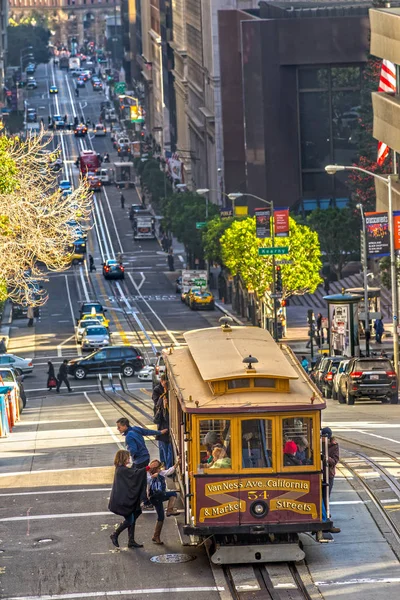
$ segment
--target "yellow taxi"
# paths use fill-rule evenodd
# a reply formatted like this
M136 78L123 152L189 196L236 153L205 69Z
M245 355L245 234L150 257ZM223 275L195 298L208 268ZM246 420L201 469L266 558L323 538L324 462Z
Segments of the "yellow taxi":
M204 289L194 289L189 292L189 305L192 310L214 310L215 306L214 298L212 293L208 290Z
M106 318L104 314L100 313L93 313L88 314L84 314L81 320L90 319L95 319L99 320L104 327L109 328L109 319Z

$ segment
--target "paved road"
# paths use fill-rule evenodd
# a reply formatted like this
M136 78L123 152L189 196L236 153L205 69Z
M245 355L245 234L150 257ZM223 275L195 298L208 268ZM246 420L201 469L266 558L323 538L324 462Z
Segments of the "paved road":
M110 545L109 536L117 519L106 509L113 474L112 458L122 442L115 430L115 422L122 412L99 394L96 379L73 382L74 394L47 394L45 387L47 360L52 359L57 366L64 357L76 356L80 351L74 341L74 327L79 301L96 297L107 307L114 341L137 345L150 358L161 345L182 342L183 331L217 324L219 313L195 313L179 302L174 289L175 274L167 272L165 255L156 241L134 242L128 214L129 204L138 200L133 189L126 193L127 207L121 210L118 190L111 186L95 197L96 226L89 233L89 247L98 267L96 273L89 274L85 266L73 268L64 273L49 274L49 300L33 330L27 328L25 319L12 324L11 351L34 358L35 374L24 379L30 400L21 420L8 440L0 439L0 596L8 600L15 598L32 600L120 596L145 598L164 597L187 599L228 597L218 593L204 550L180 546L175 519L167 519L163 547L155 547L150 540L155 519L155 514L143 514L138 524L138 539L144 543L144 549L129 551L125 545L119 553ZM379 593L388 600L399 597L398 561L370 515L365 502L352 488L345 478L338 474L335 484L332 509L336 522L343 530L334 543L321 547L305 537L308 566L323 595L327 598L373 599ZM342 406L329 399L324 419L337 433L350 439L398 452L400 407L370 403ZM38 90L30 94L29 100L46 122L48 114L78 114L97 122L102 94L93 92L89 84L76 102L71 77L49 66L37 69ZM77 140L69 133L55 135L53 145L61 144L65 166L63 176L77 183L78 173L73 164L80 149L88 147L115 157L109 138ZM129 409L142 424L151 426L150 385L133 378L129 382L130 391L136 397ZM101 259L124 253L127 275L124 283L106 282L101 275ZM170 553L181 553L195 560L182 564L158 564L149 560L155 555L165 556ZM61 90L58 97L48 98L47 88L55 81ZM157 455L157 445L150 438L147 445L153 457Z

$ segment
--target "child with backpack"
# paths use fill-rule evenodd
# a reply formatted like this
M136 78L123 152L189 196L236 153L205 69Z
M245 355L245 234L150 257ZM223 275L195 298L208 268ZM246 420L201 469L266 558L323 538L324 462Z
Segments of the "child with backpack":
M164 512L163 502L168 501L166 513L167 517L180 514L174 507L177 495L177 491L167 491L165 478L175 473L176 468L181 460L178 458L175 464L170 469L162 469L162 463L158 460L151 461L147 469L148 495L149 500L156 510L157 514L157 521L152 541L159 546L164 543L160 540L160 536L165 517Z

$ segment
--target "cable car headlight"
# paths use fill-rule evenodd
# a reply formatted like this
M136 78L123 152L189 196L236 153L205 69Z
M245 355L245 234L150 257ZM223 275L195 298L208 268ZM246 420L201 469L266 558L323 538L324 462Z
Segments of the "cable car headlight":
M250 512L253 517L258 518L265 518L269 511L269 507L267 503L263 501L255 501L250 507Z

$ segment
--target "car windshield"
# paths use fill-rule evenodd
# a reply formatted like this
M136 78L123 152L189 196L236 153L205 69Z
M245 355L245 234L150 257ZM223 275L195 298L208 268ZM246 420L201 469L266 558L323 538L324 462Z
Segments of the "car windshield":
M106 336L107 335L107 331L106 328L102 327L88 327L86 330L86 335L102 336Z
M98 320L87 320L80 323L80 327L85 328L92 326L99 325L100 323L100 321Z
M91 313L93 308L97 312L102 312L102 307L100 304L94 303L92 304L84 305L82 308L82 312L85 313Z
M375 360L367 360L357 361L354 366L354 371L368 371L372 370L381 371L393 371L393 368L389 360Z
M0 376L2 379L4 383L14 383L15 381L15 380L11 371L5 370L0 370Z

